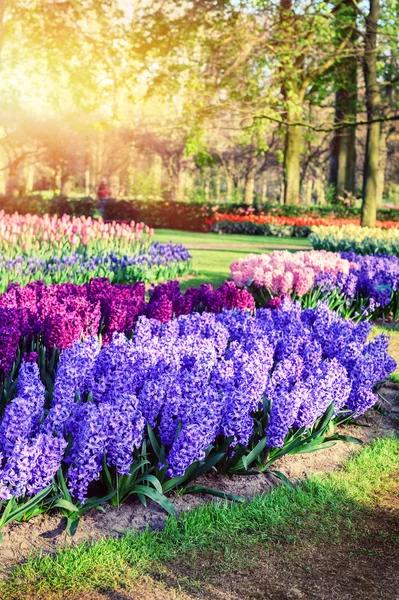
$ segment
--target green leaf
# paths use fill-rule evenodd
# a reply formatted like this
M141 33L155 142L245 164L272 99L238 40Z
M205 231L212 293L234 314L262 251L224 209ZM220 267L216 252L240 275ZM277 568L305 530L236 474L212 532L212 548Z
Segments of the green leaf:
M72 501L72 498L69 492L62 469L62 467L60 467L57 472L57 479L62 493L65 499Z
M150 442L153 449L159 461L163 464L166 462L165 457L165 450L163 446L164 445L159 444L159 443L156 437L150 424L147 424L147 429Z
M58 500L53 504L54 509L55 508L62 508L70 512L79 512L79 508L71 502L65 499L62 498Z
M262 453L267 444L267 437L265 437L261 440L260 440L253 450L245 457L246 461L245 469L246 468Z
M71 517L67 519L67 523L66 530L68 534L72 537L74 536L77 530L77 528L79 524L79 517Z
M285 486L293 490L295 490L295 488L291 481L290 481L286 475L279 471L275 470L269 470L268 472L272 474L277 478L280 479Z
M317 422L316 426L316 430L320 433L324 432L328 426L332 418L332 417L334 410L334 402L332 402L329 406L324 414Z
M114 488L111 475L106 461L106 455L104 452L102 461L103 471L103 477L104 481L107 491L111 492Z
M339 434L333 434L335 435L325 438L325 442L327 442L335 440L343 441L348 443L352 443L360 445L363 445L364 442L360 439L352 436L343 435Z
M146 506L147 508L147 502L146 497L139 493L137 494L139 499L145 508Z
M156 490L147 486L140 485L136 485L132 490L131 494L141 494L151 499L160 505L169 514L176 517L176 510L170 500Z
M197 478L210 471L224 456L224 452L220 452L214 455L199 466L194 475L189 478L190 479L185 482L191 481L194 477Z
M170 491L176 487L181 486L195 474L198 468L199 464L196 460L191 466L187 468L184 475L172 478L168 481L162 486L163 492L164 494Z
M237 464L238 464L247 451L247 448L244 446L237 449L234 453L233 457L229 460L229 471L233 471L233 467Z
M335 442L322 442L324 443L307 444L300 448L294 452L291 453L293 454L301 454L315 452L321 450L323 450L336 445Z
M17 520L26 513L27 513L37 505L41 503L46 497L49 493L52 487L53 486L49 486L42 490L27 502L19 506L16 503L14 498L14 503L11 504L9 509L9 502L6 508L0 521L0 526L3 527L12 521ZM13 509L13 506L17 506L17 507Z
M163 490L162 485L158 479L154 475L150 474L147 474L141 477L142 482L143 481L147 481L151 483L157 491L161 494L163 494Z
M107 502L116 495L117 491L118 490L114 490L107 494L107 495L100 498L96 497L91 498L85 502L83 506L79 508L79 514L82 514L98 506Z

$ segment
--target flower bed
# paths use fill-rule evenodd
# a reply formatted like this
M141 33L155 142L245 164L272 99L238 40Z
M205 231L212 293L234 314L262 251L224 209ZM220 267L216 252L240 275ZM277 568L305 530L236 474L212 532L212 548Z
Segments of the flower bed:
M95 255L103 252L107 253L111 251L131 254L135 251L145 250L149 248L153 231L143 223L137 223L133 221L129 223L106 223L101 220L95 220L88 217L72 217L65 215L61 217L46 215L39 217L35 215L21 215L17 213L9 215L0 210L0 253L4 256L11 258L23 254L30 255L40 254L60 257L75 251L84 250L87 255Z
M79 284L87 282L94 277L109 277L113 283L128 283L137 281L152 282L179 277L188 273L191 267L191 256L184 246L177 244L161 244L151 241L152 231L142 223L119 224L96 221L89 218L51 217L47 214L43 217L14 215L9 216L0 213L0 292L4 292L10 282L16 281L25 286L29 281L42 280L48 283L74 282Z
M112 283L151 282L162 281L186 275L191 271L191 255L183 245L170 243L164 244L154 242L146 251L142 250L129 255L118 252L101 253L94 255L89 255L79 250L69 254L44 257L18 256L14 258L7 258L0 255L0 293L5 291L10 283L17 281L24 285L30 282L41 280L48 284L57 284L67 282L82 284L99 277L108 277Z
M353 252L340 254L321 250L317 251L290 253L284 250L262 255L250 255L233 263L230 267L233 281L240 287L248 286L254 295L259 306L269 302L276 307L279 303L278 296L288 294L293 299L299 298L304 307L315 307L320 300L327 301L330 308L336 310L344 317L361 318L399 317L399 257L373 255L364 257Z
M364 255L379 254L387 254L399 256L399 229L398 227L387 230L376 228L370 228L351 225L340 227L317 227L313 228L310 241L314 249L319 250L354 252Z
M35 355L28 356L20 368L16 397L7 401L0 423L0 496L6 504L0 519L0 527L24 514L28 517L55 507L67 516L72 531L80 514L106 500L117 505L132 494L155 500L171 513L173 508L165 494L176 487L186 488L194 478L214 468L225 473L246 474L253 465L263 471L284 454L311 451L329 446L342 436L331 433L331 421L337 422L361 415L376 402L375 385L395 369L395 362L387 355L387 338L383 335L368 343L369 325L345 321L321 304L315 309L302 310L298 304L284 303L279 310L259 310L254 316L248 311L226 311L217 315L207 313L184 315L165 323L140 316L132 341L117 333L108 345L101 349L96 337L78 341L62 353L53 384L53 371L40 372Z
M42 353L41 347L50 352L67 348L76 340L86 336L101 335L106 344L115 332L123 332L130 335L139 316L144 315L164 323L176 316L197 311L219 312L224 308L230 309L235 308L254 310L255 306L254 299L247 291L238 289L233 282L227 282L214 291L210 284L204 284L199 288L190 288L181 294L179 282L173 281L153 287L150 291L148 301L145 296L145 286L141 283L130 285L112 285L108 279L93 279L83 286L70 283L45 286L41 281L30 283L24 288L17 284L11 285L7 292L0 296L0 373L8 373L14 363L18 350L22 353L27 350L34 349Z
M264 235L284 237L308 237L315 226L333 226L337 228L349 226L360 226L360 218L341 218L302 216L295 217L289 216L281 216L270 214L243 214L245 215L217 213L205 221L209 231L217 233ZM396 221L377 221L376 227L386 229L397 229L399 225Z

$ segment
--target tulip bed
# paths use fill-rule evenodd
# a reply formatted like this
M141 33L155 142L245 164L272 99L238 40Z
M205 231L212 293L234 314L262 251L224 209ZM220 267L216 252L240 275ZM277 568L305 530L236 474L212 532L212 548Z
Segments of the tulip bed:
M293 300L298 299L304 308L315 307L319 301L327 302L328 306L346 318L363 319L391 318L396 321L399 317L399 258L395 256L381 255L362 256L351 252L334 253L322 250L316 251L290 253L286 251L277 251L270 254L250 255L232 263L230 268L233 281L240 287L247 287L253 293L258 306L279 306L282 297L287 295Z
M399 256L399 228L397 223L396 227L386 230L379 227L373 228L362 227L353 225L335 226L321 226L312 228L312 233L309 239L314 249L319 250L355 252L362 255L381 254L385 254Z
M94 277L109 277L113 283L128 283L138 281L153 282L171 279L187 274L191 268L191 256L185 247L179 244L152 242L153 231L142 223L106 223L83 217L78 218L65 216L60 218L55 216L9 215L0 212L0 292L5 291L10 283L17 281L24 286L31 281L42 280L46 283L74 282L79 284L87 282Z
M300 237L304 238L309 237L316 226L321 231L328 227L332 227L334 232L340 232L341 228L346 228L350 227L352 231L360 229L360 218L342 218L320 217L302 215L300 216L282 216L271 214L231 214L215 213L212 217L206 220L205 224L208 230L214 233L243 234L247 234L267 236L290 237ZM376 227L389 230L394 229L398 230L399 223L395 221L377 221ZM341 239L345 239L345 234L343 234ZM381 235L385 236L385 232Z

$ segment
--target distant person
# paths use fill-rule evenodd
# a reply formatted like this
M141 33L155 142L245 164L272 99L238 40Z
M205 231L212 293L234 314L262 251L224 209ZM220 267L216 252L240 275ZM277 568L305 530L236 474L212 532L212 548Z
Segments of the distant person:
M110 198L111 194L111 191L104 180L102 180L99 185L97 192L98 197L101 201L102 200Z
M107 198L108 200L111 196L111 191L104 180L101 180L97 191L97 195L99 200L98 207L98 209L101 215L104 216L104 211Z

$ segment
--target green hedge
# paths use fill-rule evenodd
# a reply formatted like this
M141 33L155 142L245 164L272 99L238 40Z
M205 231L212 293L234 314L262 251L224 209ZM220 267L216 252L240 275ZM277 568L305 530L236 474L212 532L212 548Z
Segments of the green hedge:
M22 197L0 197L0 208L7 213L18 212L22 214L30 213L39 215L50 214L61 216L65 214L79 216L83 215L95 218L102 216L107 220L127 220L142 221L153 228L170 228L189 231L209 231L209 225L205 222L210 219L216 210L221 213L245 214L249 207L242 204L226 204L218 206L214 204L163 201L124 200L108 199L100 203L97 199L88 197L78 198L68 198L64 196L57 196L50 199L44 198L39 195L33 195ZM267 204L255 204L250 210L255 214L266 213L278 216L294 216L309 215L317 217L335 217L339 218L359 216L359 209L355 208L326 206L297 206L291 205L283 206ZM392 220L399 221L399 210L385 209L378 211L378 220ZM302 236L302 232L296 234Z

